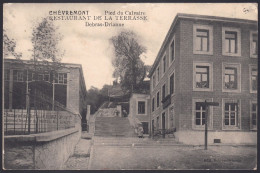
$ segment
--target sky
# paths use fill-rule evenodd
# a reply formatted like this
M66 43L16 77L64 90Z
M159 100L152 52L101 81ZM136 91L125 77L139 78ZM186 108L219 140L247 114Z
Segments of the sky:
M147 48L147 52L142 56L142 60L148 65L152 65L155 59L165 37L177 13L185 13L236 18L256 20L258 15L257 4L249 3L171 3L82 3L65 4L49 3L42 4L38 3L25 4L21 3L9 3L4 5L3 10L3 27L7 32L8 36L16 41L16 51L22 53L22 59L31 59L31 53L32 45L30 41L33 27L39 23L43 17L50 17L50 11L88 11L88 15L77 15L80 16L85 16L86 20L55 20L54 24L59 27L58 31L64 36L59 45L59 47L66 52L61 62L68 63L73 63L82 64L84 77L87 89L93 86L101 89L104 84L112 84L113 79L112 75L113 71L112 61L114 57L113 48L109 40L112 36L115 36L123 30L131 30L137 34L141 44ZM114 14L112 22L104 19L105 15L105 11L113 12L117 13L119 11L125 13L127 11L140 12L144 12L148 20L132 20L116 21ZM86 22L99 22L103 23L106 22L123 23L125 27L92 27L86 26ZM94 16L102 16L102 21L93 20ZM87 16L91 16L89 20Z

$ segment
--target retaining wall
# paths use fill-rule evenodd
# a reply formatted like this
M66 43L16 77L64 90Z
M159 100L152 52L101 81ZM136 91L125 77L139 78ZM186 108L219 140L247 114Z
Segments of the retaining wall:
M62 169L64 164L71 155L73 155L75 145L77 144L81 136L81 129L78 125L74 128L45 133L30 135L21 135L5 136L4 141L4 169L42 169L53 170Z

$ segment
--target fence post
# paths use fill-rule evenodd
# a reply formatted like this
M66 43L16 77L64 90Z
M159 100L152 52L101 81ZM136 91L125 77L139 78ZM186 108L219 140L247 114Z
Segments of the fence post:
M8 116L7 118L8 114L8 112L6 110L6 134L8 134L8 128L7 124L8 120L7 121Z
M58 118L59 115L58 114L58 109L57 111L57 130L59 130L58 125L59 116Z
M15 108L14 110L14 136L15 134Z
M30 125L31 119L30 115L31 117L30 112L30 102L29 89L27 92L27 99L28 97L26 104L27 102L27 109L28 123L28 132L30 135Z

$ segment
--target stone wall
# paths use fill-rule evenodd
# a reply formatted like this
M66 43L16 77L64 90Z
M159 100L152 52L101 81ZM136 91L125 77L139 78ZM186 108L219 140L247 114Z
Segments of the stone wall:
M61 169L63 165L72 154L73 154L75 145L77 144L81 136L81 128L78 127L74 128L52 132L45 133L32 135L6 136L5 135L4 148L4 169L39 169L54 170Z
M214 144L214 139L219 139L221 144L233 144L244 145L242 144L249 145L256 145L257 143L257 133L255 132L247 132L237 131L223 132L221 131L217 132L213 131L209 131L208 134L208 144ZM205 132L203 131L180 131L175 133L176 140L180 142L185 144L196 145L204 145L204 136Z

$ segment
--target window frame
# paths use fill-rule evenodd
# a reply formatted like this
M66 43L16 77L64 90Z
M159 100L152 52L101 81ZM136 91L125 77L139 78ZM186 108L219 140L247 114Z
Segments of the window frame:
M163 126L162 119L164 113L165 121L165 131L167 129L166 124L167 124L166 120L167 122L167 115L165 110L161 112L160 117L160 126L161 124L160 128L161 130Z
M257 100L250 100L250 130L257 130L257 126L258 120L257 115L258 109ZM252 105L255 104L256 104L256 113L255 111L256 115L256 125L253 125L252 122L253 118L252 120L252 115L253 111L252 110Z
M213 62L194 62L193 65L193 91L213 91L213 80L214 82L213 77ZM197 88L196 85L197 87L196 82L196 67L199 66L207 66L209 70L209 77L208 75L209 83L209 87L207 88Z
M200 98L192 98L192 129L197 130L205 130L205 125L196 125L196 119L195 121L196 117L196 102L205 102L205 100L210 101L208 102L213 102L213 98L204 98L206 99ZM211 105L209 108L209 117L208 126L208 130L213 130L213 108Z
M171 66L171 64L175 61L176 57L176 46L175 35L173 35L173 37L169 45L169 66ZM173 61L172 58L172 45L171 47L172 43L174 43L174 48L173 52L174 50Z
M252 89L252 85L253 87L252 82L252 69L256 69L257 71L257 75L258 73L258 69L256 65L254 65L250 64L249 67L249 79L250 81L249 82L250 86L249 84L250 88L250 93L257 93L257 89L255 90ZM258 76L255 77L258 79ZM256 83L258 84L258 80ZM258 89L258 86L257 87Z
M161 62L162 66L162 76L164 76L165 72L166 74L167 68L167 57L166 53L165 53L162 58L162 64Z
M157 86L160 80L160 65L158 65L158 67L156 69L156 75L157 77L156 84Z
M193 54L200 54L213 55L213 26L211 25L194 24L193 27ZM196 43L197 33L197 29L208 30L208 50L206 51L200 50L196 50Z
M146 107L147 103L146 100L138 99L137 102L137 115L147 115L147 105ZM144 103L144 113L139 113L139 104L140 102Z
M258 53L256 56L253 52L253 34L257 34L258 36L258 32L256 31L252 31L251 29L250 34L250 58L258 58ZM258 51L258 44L256 48Z
M24 75L24 70L19 69L15 69L13 70L13 81L16 82L23 82L27 81L25 80L24 79L25 75L24 77L25 73ZM21 74L22 74L22 80L19 80L19 77L18 73ZM15 75L16 74L16 78L15 80ZM16 72L15 74L14 72L16 71Z
M152 106L151 104L152 112L156 111L155 110L155 98L153 96L152 101Z
M235 56L240 57L241 55L241 30L240 28L230 27L222 27L222 55L229 56ZM234 53L230 52L225 52L226 42L225 43L226 39L226 32L236 32L237 34L237 39L236 41L237 45L235 45L237 49L237 52Z
M168 77L169 83L168 84L169 88L168 86L168 92L171 96L174 95L175 95L175 87L176 89L175 84L176 84L175 79L176 78L175 74L175 70L172 70L174 71L170 73ZM174 75L173 82L173 93L171 93L171 80L170 79L172 75Z
M54 79L55 84L69 85L68 84L68 73L66 73L58 72L60 73L56 73L55 76L55 81ZM59 79L60 75L62 75L63 77L62 84L60 81L60 77ZM66 78L63 76L66 74ZM65 80L66 79L66 82L64 82Z
M156 74L153 74L152 79L152 91L155 89L156 85Z
M160 107L160 92L159 90L156 94L156 109Z
M241 100L239 99L233 99L225 98L223 99L222 100L222 130L241 130ZM237 112L238 110L237 117L238 115L237 122L237 126L236 124L234 125L225 125L225 104L228 103L235 103L237 102L238 107Z
M4 69L4 81L10 81L10 74L11 74L9 69Z
M229 92L240 93L241 91L241 64L239 63L222 63L222 92ZM225 69L226 67L235 68L237 69L237 89L226 89L225 86Z
M161 100L162 100L167 96L166 87L166 83L164 83L161 88L162 92L161 90L162 95ZM164 94L164 95L163 96L163 94Z

